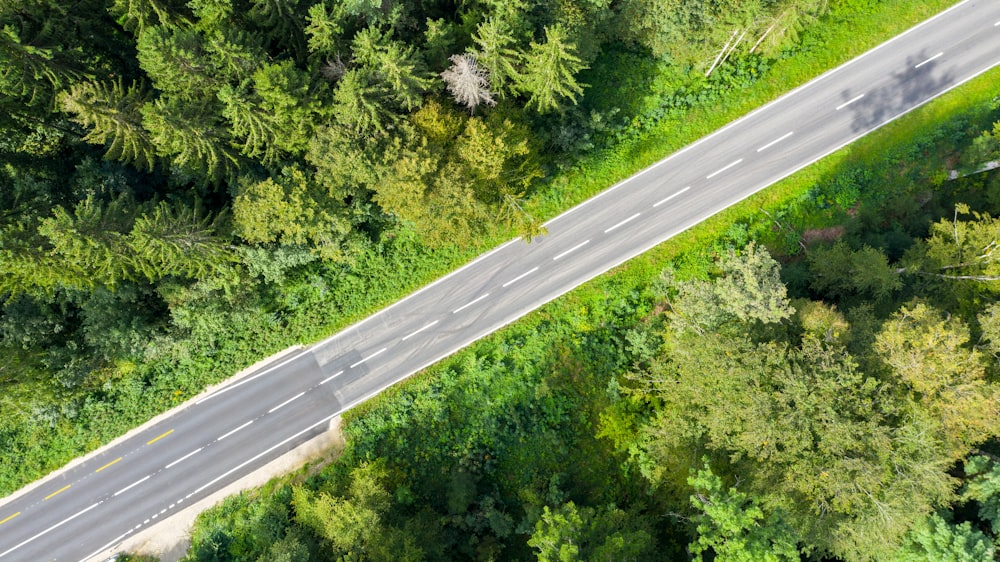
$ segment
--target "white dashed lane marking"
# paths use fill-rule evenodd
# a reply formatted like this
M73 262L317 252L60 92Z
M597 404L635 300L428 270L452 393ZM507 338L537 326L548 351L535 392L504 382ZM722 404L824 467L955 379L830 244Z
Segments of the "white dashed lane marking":
M580 248L588 244L590 240L585 240L584 242L580 243L573 247L559 254L553 258L554 261L562 258Z

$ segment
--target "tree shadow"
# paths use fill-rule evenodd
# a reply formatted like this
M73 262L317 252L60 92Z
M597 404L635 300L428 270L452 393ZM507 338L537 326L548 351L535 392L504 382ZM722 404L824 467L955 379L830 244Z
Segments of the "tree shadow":
M935 71L939 64L937 60L930 60L934 55L923 52L907 59L905 70L893 73L889 84L874 90L866 92L842 91L842 97L845 103L863 93L865 97L847 107L854 115L852 130L859 133L883 124L907 110L911 109L954 84L957 78L949 71L938 77Z

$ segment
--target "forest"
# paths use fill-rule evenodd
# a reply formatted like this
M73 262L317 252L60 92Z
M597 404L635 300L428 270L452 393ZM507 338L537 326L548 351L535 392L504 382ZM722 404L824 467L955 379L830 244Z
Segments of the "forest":
M588 284L347 414L347 446L334 463L301 471L229 498L200 516L185 561L434 560L644 561L665 560L771 561L816 560L923 562L994 560L1000 540L1000 311L996 241L1000 232L1000 173L975 173L983 159L1000 157L1000 106L996 72L888 127L824 164L819 177L793 177L776 188L802 183L808 187L772 204L761 194L738 209ZM949 180L939 172L956 164L960 178Z
M948 0L420 0L0 0L0 351L0 494L8 493L288 344L313 341L414 289L512 235L544 236L544 219L806 79L954 3ZM861 147L807 182L776 189L777 199L741 206L699 231L586 286L347 415L347 447L338 461L307 477L298 474L228 500L199 520L188 560L982 560L994 556L1000 525L997 365L1000 343L997 244L1000 176L973 172L1000 153L1000 104L993 72L935 116Z

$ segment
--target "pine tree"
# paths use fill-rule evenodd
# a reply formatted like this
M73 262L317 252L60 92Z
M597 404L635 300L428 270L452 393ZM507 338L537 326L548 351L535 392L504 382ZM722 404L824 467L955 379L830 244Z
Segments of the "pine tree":
M123 197L106 204L89 197L76 205L71 212L62 207L53 208L52 216L42 220L37 232L46 238L52 252L68 270L85 272L97 284L112 288L122 281L135 279L135 265L125 240L125 234L132 226L136 212L136 205L129 197Z
M89 81L76 84L59 97L64 110L75 115L73 120L90 129L84 139L91 143L108 145L106 158L134 163L137 167L151 171L154 163L155 151L149 134L142 124L141 107L147 103L148 95L136 82L126 88L120 80L109 84Z
M175 25L178 19L175 15L179 8L168 0L113 0L108 10L123 28L137 35L149 27L159 25Z
M518 69L522 56L514 47L516 41L510 28L503 19L494 17L486 20L478 26L476 34L473 38L477 46L475 54L478 63L482 64L488 72L492 92L502 99L506 96L508 85L516 84L520 79L520 73Z
M148 130L159 154L170 158L179 171L209 182L219 182L233 178L239 166L239 160L230 145L228 134L215 120L213 107L202 104L184 104L174 99L166 100L162 98L143 107L143 125Z
M83 73L73 65L62 60L59 45L39 46L48 43L48 34L55 32L47 25L34 41L23 41L14 25L4 25L0 30L0 94L21 99L27 106L35 105L46 106L53 101L55 91L81 77Z
M202 215L194 208L178 203L160 202L137 218L125 241L132 254L137 274L152 282L166 276L174 276L197 279L206 277L225 264L234 260L234 255L223 240L216 235L218 223Z
M422 102L423 94L432 86L432 80L427 74L424 63L416 53L414 48L398 41L393 41L374 28L367 28L356 35L352 45L355 62L367 69L370 74L388 85L395 101L403 108L409 111L419 106Z
M545 27L546 42L539 44L532 41L530 50L524 57L524 70L517 83L517 89L529 97L526 106L531 107L542 113L560 108L563 101L567 99L575 104L577 96L583 92L583 86L576 81L575 74L587 67L575 53L575 46L566 40L565 32L560 25Z
M190 102L194 102L211 98L221 85L212 60L208 55L205 37L197 29L157 26L143 29L137 38L138 58L140 65L153 82L153 86L165 95Z
M369 139L383 136L394 127L399 117L390 110L388 106L392 93L385 84L373 79L369 73L360 69L351 69L346 72L339 82L334 95L334 105L333 112L339 124L356 135Z
M308 48L311 54L322 59L336 55L343 30L343 26L338 13L331 13L323 3L318 3L310 7L306 18L307 24L304 31L308 36Z
M249 18L261 28L265 36L275 45L280 46L282 51L292 53L297 60L304 61L307 55L307 43L304 31L306 25L298 6L299 0L251 0L251 7L248 13Z

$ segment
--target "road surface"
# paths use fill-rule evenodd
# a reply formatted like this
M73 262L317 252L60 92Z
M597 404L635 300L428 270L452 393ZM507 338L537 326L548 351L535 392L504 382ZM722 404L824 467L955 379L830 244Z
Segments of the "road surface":
M163 421L0 508L0 561L86 561L144 528L233 481L322 431L332 417L609 269L646 250L969 79L1000 63L1000 0L968 0L733 123L547 223L548 234L529 243L514 240L354 326L181 409Z

